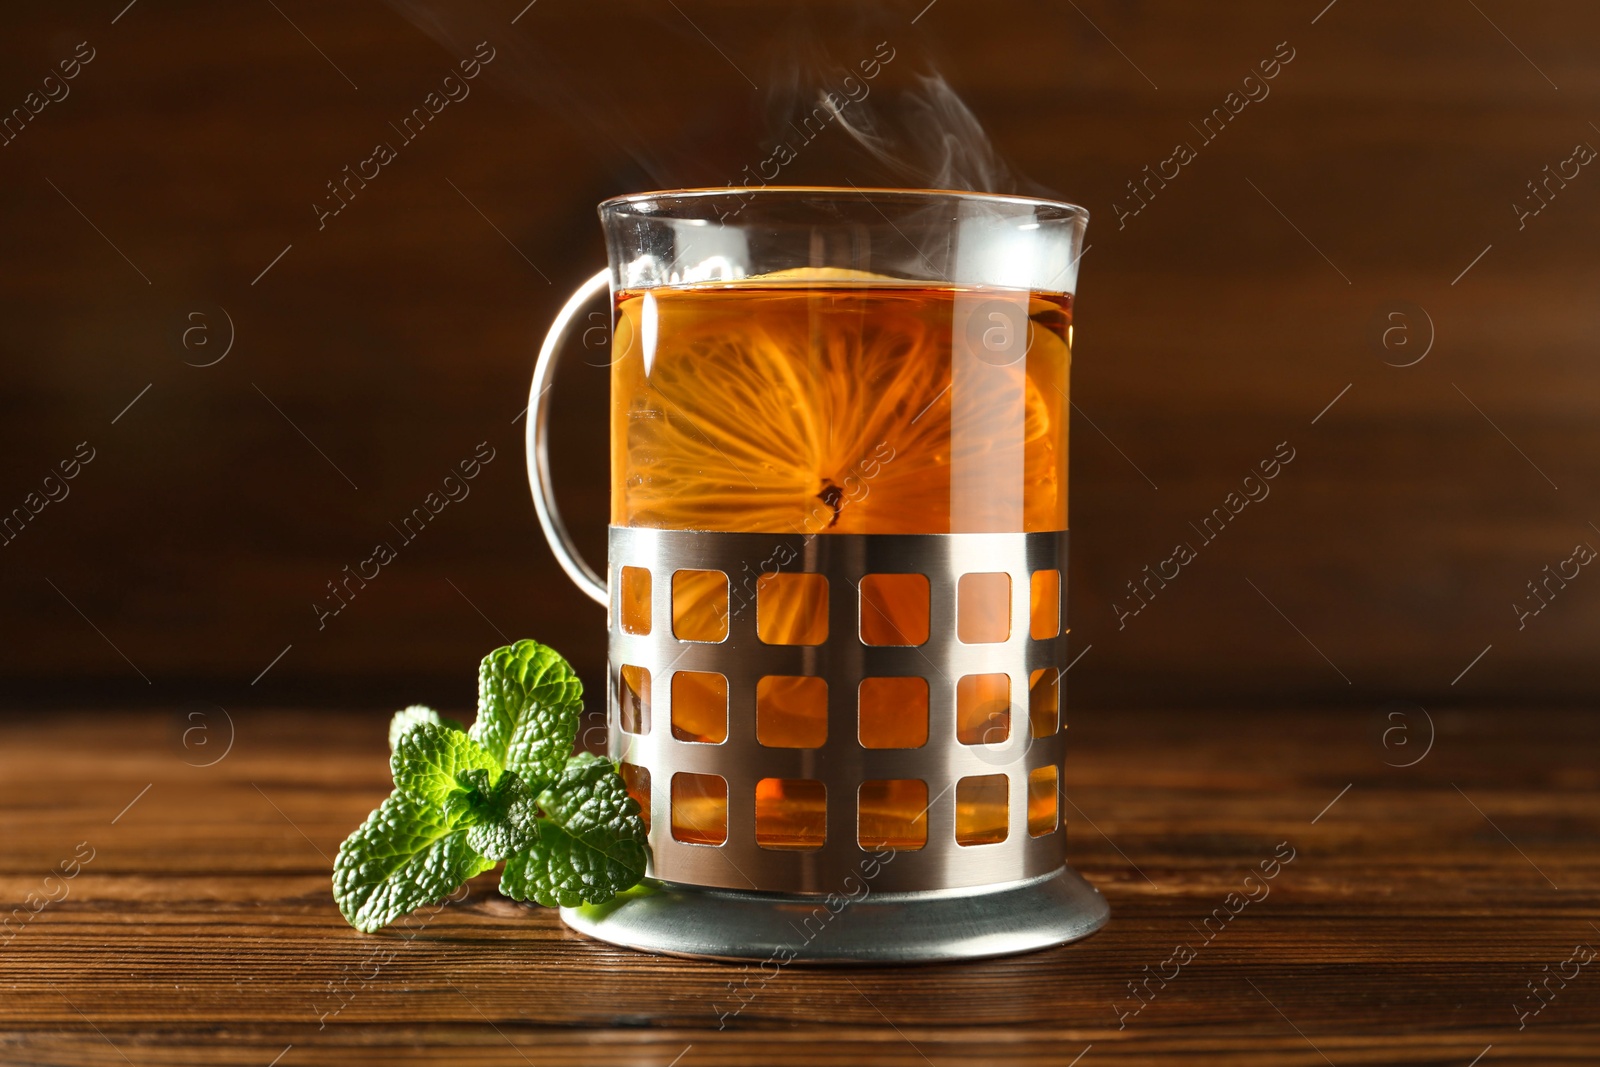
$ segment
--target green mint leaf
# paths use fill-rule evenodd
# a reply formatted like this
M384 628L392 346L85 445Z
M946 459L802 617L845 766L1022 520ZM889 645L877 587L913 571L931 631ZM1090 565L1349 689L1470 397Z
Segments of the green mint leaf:
M389 732L389 741L391 754L397 749L400 739L404 734L417 725L425 723L446 726L452 729L465 731L465 727L453 720L442 716L436 711L423 705L413 705L395 713L391 720Z
M481 663L478 715L469 735L507 768L518 772L535 791L560 775L572 750L582 708L582 686L568 662L553 650L529 639L492 651Z
M506 771L492 789L479 789L471 804L473 824L467 831L467 842L480 854L493 860L503 860L529 847L537 838L536 822L539 816L537 799L515 771Z
M648 853L645 832L637 803L629 796L613 763L585 753L571 758L562 774L541 793L537 799L544 816L536 823L537 838L529 847L506 860L499 891L515 900L533 899L546 906L602 903L638 883L644 875Z
M364 932L373 932L421 906L443 899L472 877L494 865L474 852L467 842L465 829L449 816L396 791L342 844L334 864L333 893L342 914L352 926Z
M437 724L419 723L403 734L390 760L396 790L422 805L432 806L441 814L453 814L471 801L474 795L487 791L501 771L498 761L465 733Z

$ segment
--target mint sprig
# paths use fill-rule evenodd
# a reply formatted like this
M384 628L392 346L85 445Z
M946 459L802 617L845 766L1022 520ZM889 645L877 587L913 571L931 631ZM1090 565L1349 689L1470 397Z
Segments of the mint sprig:
M549 647L527 639L492 651L480 664L478 717L469 730L423 706L411 706L395 714L390 727L391 767L395 790L340 847L333 871L333 894L343 916L357 929L372 933L422 905L441 900L474 876L505 861L499 891L513 899L565 906L602 903L638 883L645 873L649 850L638 804L628 794L614 763L586 753L571 753L582 707L582 686L569 664Z

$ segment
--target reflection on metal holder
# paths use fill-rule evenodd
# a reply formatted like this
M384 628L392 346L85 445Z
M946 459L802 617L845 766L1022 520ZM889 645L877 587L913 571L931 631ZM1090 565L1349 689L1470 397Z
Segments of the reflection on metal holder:
M1067 638L1059 617L1067 556L1067 532L1020 533L775 535L612 527L610 533L609 745L650 817L651 882L612 904L564 911L568 925L603 940L656 951L734 959L764 959L821 906L834 932L805 940L799 959L866 962L974 958L1031 950L1083 937L1105 923L1109 911L1098 893L1065 865L1059 787L1066 738L1059 714L1059 673L1066 664ZM757 729L758 686L771 677L825 683L825 723L812 748L763 745ZM867 747L863 725L863 681L916 678L926 683L927 737L916 747ZM764 575L815 575L826 581L825 634L813 645L763 642ZM918 644L869 644L863 579L907 574L926 578L926 629ZM690 641L674 633L674 575L679 571L718 571L728 579L726 622L716 640ZM673 728L673 677L683 671L722 675L726 685L726 736L714 741L687 739ZM865 784L925 785L926 806L915 815L921 838L890 844L868 840ZM763 840L759 794L775 780L815 797L819 833L809 842ZM724 783L721 835L679 833L674 786L685 775ZM992 716L1001 726L975 738L963 727L962 678L993 678L1008 690L1010 708ZM1002 591L998 628L975 641L958 598L971 595L970 575ZM979 839L964 831L977 804L973 783L982 784L988 832ZM643 709L625 708L619 694L636 703L624 671L635 679L648 672ZM1050 594L1041 627L1040 588ZM1049 700L1041 703L1040 678L1047 678Z
M625 947L682 956L781 963L886 964L980 959L1038 950L1084 938L1105 924L1110 912L1102 894L1067 866L1042 877L1010 885L944 892L864 894L857 888L829 897L727 891L650 882L606 904L561 910L564 921L578 932Z

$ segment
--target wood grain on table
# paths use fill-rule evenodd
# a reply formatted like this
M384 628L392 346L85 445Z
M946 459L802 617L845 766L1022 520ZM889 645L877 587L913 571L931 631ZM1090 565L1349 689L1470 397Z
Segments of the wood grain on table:
M1114 916L1105 930L1074 946L1004 960L898 969L785 969L718 1026L754 969L644 955L588 941L564 929L553 912L500 899L491 874L475 881L466 900L375 936L346 927L329 895L332 854L388 788L384 722L377 717L225 712L73 714L0 722L0 901L13 911L0 937L0 1062L8 1064L526 1064L1081 1064L1470 1064L1593 1063L1600 1058L1600 964L1571 964L1576 946L1600 947L1600 724L1579 713L1495 711L1351 714L1079 712L1070 718L1069 858L1109 897ZM1294 855L1257 899L1208 939L1201 923L1287 842ZM1128 985L1168 965L1181 945L1194 956L1140 1003Z

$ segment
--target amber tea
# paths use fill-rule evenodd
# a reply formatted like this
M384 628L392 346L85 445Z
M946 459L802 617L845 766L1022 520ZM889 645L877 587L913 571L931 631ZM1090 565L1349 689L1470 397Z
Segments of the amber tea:
M923 534L1066 530L1071 297L1064 294L895 282L853 272L802 269L740 282L618 291L611 380L612 524L670 529L807 534ZM766 678L756 698L758 739L765 746L811 748L827 737L827 693L819 678ZM927 742L928 693L923 679L870 679L859 692L859 741L866 748L916 748ZM882 575L862 584L862 640L870 644L919 645L928 639L927 583L921 575ZM918 848L926 840L927 789L919 782L868 782L861 788L858 836L863 847ZM726 635L728 612L757 608L719 573L680 571L674 576L672 630L682 639L716 641ZM756 795L760 845L810 849L823 840L822 791L768 779ZM679 739L719 743L726 737L727 686L721 675L679 671L672 676L671 732ZM770 643L817 644L826 637L826 601L797 581L763 594L757 632ZM965 744L999 741L1028 723L1010 723L1014 701L1006 674L965 678L957 693L958 730ZM674 837L716 844L724 833L726 794L696 790L693 781L674 784ZM957 838L966 844L998 840L1006 833L1004 777L986 794L981 779L957 799ZM1010 586L988 589L962 588L957 623L962 640L1002 640L1009 625ZM1029 719L1056 721L1059 684L1054 671L1037 671L1028 695ZM1033 583L1032 608L1039 618L1059 618L1059 580ZM622 706L648 716L650 680L623 676ZM1054 780L1036 803L1054 819ZM620 602L625 627L633 596L624 574ZM783 582L786 576L767 574L758 583Z

